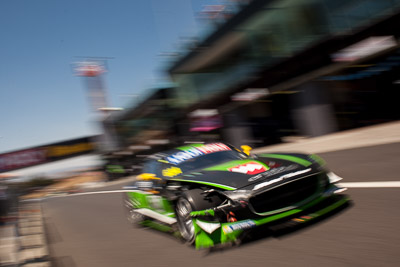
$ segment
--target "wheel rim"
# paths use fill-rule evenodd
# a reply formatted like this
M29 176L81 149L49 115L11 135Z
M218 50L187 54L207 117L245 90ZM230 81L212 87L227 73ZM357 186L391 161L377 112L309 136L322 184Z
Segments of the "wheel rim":
M131 223L134 224L138 224L144 220L145 218L145 216L137 212L136 213L136 209L134 206L132 202L129 198L125 198L124 204L125 204L127 220Z
M194 231L195 233L193 222L191 218L190 213L192 210L191 204L185 199L179 199L177 205L176 212L177 210L178 223L179 229L183 238L188 242L193 242L194 240Z

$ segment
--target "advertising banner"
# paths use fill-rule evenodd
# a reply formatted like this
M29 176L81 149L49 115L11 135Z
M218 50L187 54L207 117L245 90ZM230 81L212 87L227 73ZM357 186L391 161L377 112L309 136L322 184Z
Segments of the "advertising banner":
M31 148L0 154L0 173L37 165L81 155L93 152L95 148L94 140L96 136L87 137L65 141Z

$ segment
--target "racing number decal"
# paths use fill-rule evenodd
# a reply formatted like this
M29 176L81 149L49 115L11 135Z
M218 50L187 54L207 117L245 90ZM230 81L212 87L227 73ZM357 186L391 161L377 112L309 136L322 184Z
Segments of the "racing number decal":
M147 199L150 207L154 208L153 209L161 211L164 210L162 197L160 196L154 195L150 195L146 197L148 198Z

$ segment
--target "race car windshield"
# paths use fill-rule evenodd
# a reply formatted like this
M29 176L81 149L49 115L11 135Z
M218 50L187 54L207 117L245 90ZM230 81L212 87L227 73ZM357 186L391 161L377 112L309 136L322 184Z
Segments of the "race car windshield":
M222 151L204 155L187 160L179 164L178 166L184 173L205 168L211 166L224 163L225 162L233 160L239 160L247 158L247 155L244 154L240 152L234 150L231 150L227 151Z

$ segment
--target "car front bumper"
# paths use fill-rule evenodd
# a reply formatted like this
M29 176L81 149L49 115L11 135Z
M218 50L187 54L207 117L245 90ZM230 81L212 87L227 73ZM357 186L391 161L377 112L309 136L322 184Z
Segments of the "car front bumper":
M209 216L215 214L210 210L192 212L193 222L195 228L196 238L195 243L196 249L213 247L220 244L233 243L239 240L244 233L262 226L271 227L271 229L283 228L306 223L322 217L348 204L349 200L348 195L336 194L324 194L304 205L293 209L269 216L246 219L233 222L227 222L221 223L213 221L207 221L203 219L201 215L207 215Z

